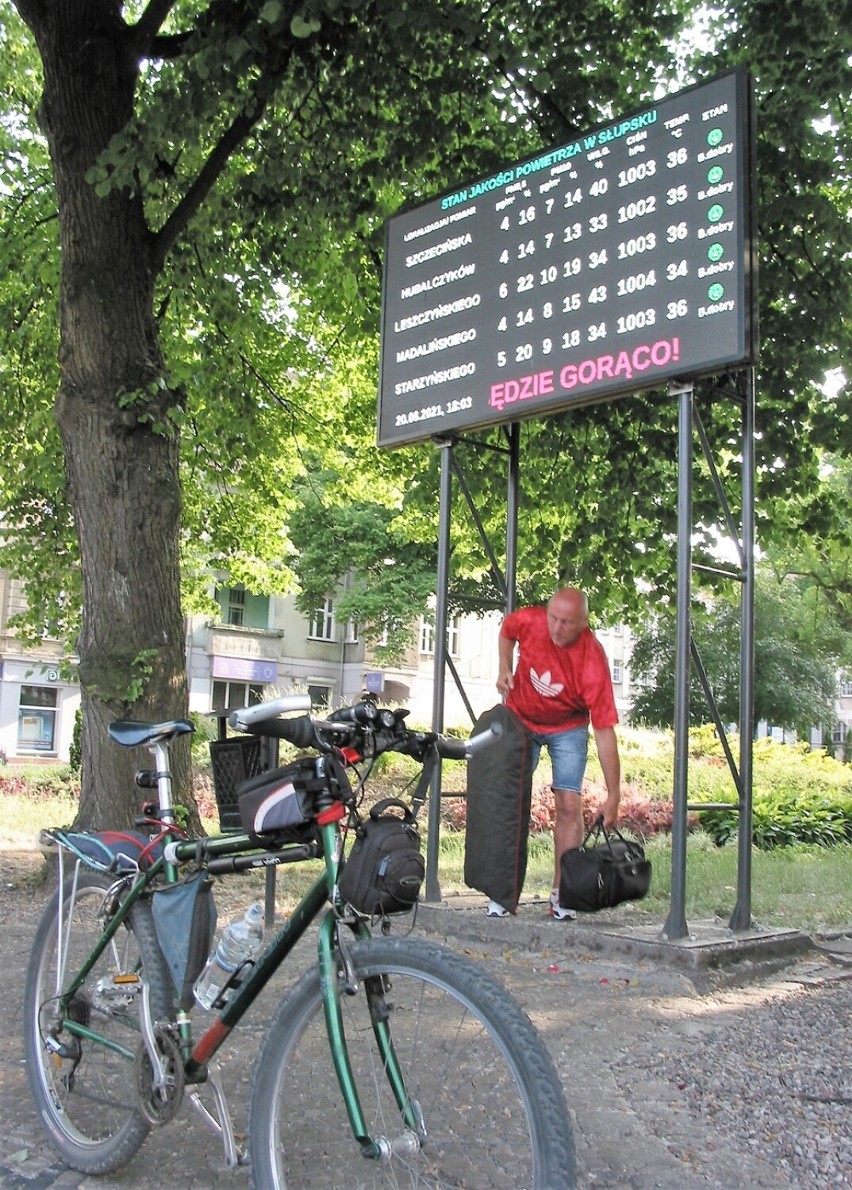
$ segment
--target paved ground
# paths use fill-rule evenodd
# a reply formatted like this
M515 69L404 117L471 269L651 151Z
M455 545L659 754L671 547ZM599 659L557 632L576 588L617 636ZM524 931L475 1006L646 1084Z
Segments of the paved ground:
M852 973L843 954L846 939L822 951L800 936L732 938L722 922L690 924L691 937L672 945L661 940L662 923L631 924L629 911L567 925L547 919L544 904L526 903L516 920L486 920L483 899L461 897L420 909L416 928L443 935L455 948L467 952L503 980L540 1028L560 1070L575 1126L580 1187L689 1188L791 1187L785 1174L718 1133L711 1119L690 1111L674 1082L647 1074L663 1053L682 1058L699 1047L708 1029L747 1018L760 1030L762 1009L772 1000L818 989L820 1011L832 1012L832 997ZM152 1136L132 1164L119 1176L95 1180L63 1168L44 1138L30 1101L22 1059L21 1012L24 967L43 896L23 887L12 887L5 879L0 909L0 960L6 981L0 1001L0 1025L7 1040L0 1054L0 1185L6 1190L68 1190L75 1188L174 1190L247 1186L246 1170L224 1168L220 1143L186 1103L175 1122ZM232 1088L231 1108L237 1128L242 1130L252 1058L275 1001L272 987L255 1007L251 1025L239 1031L222 1056ZM624 1072L624 1055L629 1053L631 1077L614 1077L612 1055Z

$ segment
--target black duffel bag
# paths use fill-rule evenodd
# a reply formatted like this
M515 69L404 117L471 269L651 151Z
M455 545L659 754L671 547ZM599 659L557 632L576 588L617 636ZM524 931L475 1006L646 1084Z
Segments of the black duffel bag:
M598 818L587 833L580 847L566 850L560 858L559 903L561 907L583 912L593 912L616 906L625 901L642 899L650 888L652 868L641 844L624 838L616 828L605 829L602 818Z
M405 913L414 908L425 872L425 867L415 818L408 806L395 798L385 798L372 807L368 817L356 827L356 839L339 876L338 885L341 897L360 913L370 916ZM392 807L402 811L402 816L385 812Z

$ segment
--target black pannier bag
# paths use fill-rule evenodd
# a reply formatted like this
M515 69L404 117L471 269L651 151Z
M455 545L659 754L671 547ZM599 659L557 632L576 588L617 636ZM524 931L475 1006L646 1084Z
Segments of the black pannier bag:
M491 746L476 753L468 760L464 873L464 882L515 914L525 880L532 785L532 742L530 734L519 718L502 703L481 714L474 727L473 734L478 734L497 722L502 730L499 739Z
M561 907L583 912L592 912L616 906L625 901L642 899L650 888L652 869L641 844L624 838L616 828L604 829L601 819L597 819L585 837L581 847L566 850L560 858L560 878L559 903Z
M291 833L298 838L304 833L299 831L317 815L317 794L324 793L335 799L347 800L351 795L351 789L345 771L339 761L331 755L319 757L304 758L282 767L259 774L241 783L238 788L238 799L240 819L243 831L251 835Z
M409 912L416 903L425 872L420 839L414 815L404 803L395 798L385 798L372 807L368 817L356 827L356 839L340 873L338 884L340 896L358 912L371 917ZM402 816L387 812L391 807L402 811Z

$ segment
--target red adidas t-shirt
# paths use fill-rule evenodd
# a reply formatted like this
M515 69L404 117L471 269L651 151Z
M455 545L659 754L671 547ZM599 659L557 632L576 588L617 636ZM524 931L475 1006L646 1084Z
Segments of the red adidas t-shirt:
M519 650L513 689L509 691L506 703L532 731L546 733L566 730L591 723L594 729L615 726L618 720L608 662L603 647L587 627L574 643L561 647L554 644L548 631L546 607L523 607L509 614L501 625L500 636L518 642Z

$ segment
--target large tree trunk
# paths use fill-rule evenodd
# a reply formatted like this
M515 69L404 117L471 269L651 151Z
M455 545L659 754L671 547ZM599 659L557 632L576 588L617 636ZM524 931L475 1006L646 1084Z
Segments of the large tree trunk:
M104 0L21 0L20 8L37 38L46 75L41 118L50 146L56 182L62 252L60 382L55 411L64 446L70 498L80 544L83 586L83 624L78 646L83 708L83 788L77 823L84 828L131 825L143 797L131 779L134 769L150 765L150 755L129 753L108 740L107 725L114 718L163 720L186 715L185 641L180 602L179 538L181 509L178 431L168 412L180 406L180 398L166 386L154 310L153 244L139 196L122 190L100 198L86 176L111 138L125 127L132 114L137 67L117 5ZM178 797L188 801L188 748L173 748Z

